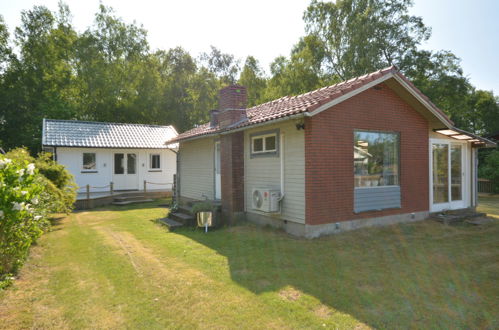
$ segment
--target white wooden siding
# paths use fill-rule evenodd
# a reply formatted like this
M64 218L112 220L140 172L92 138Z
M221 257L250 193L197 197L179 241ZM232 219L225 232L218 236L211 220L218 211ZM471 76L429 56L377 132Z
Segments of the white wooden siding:
M173 176L176 171L176 156L174 152L166 149L119 149L97 148L76 148L58 147L56 152L57 154L57 162L63 165L74 175L76 183L79 187L84 187L88 184L91 186L105 186L113 181L113 174L114 164L113 153L135 153L137 156L137 189L143 189L143 181L158 183L168 183L168 185L148 185L147 190L164 189L171 189L171 183L173 183ZM82 161L83 153L96 153L96 173L86 172L82 171ZM161 171L149 171L149 154L161 154ZM91 191L109 191L109 187L98 189L92 188ZM85 191L81 188L80 192Z
M214 140L211 138L204 138L185 142L181 142L179 152L180 196L199 200L210 199L214 199Z
M279 129L279 133L284 135L284 141L279 141L280 147L284 147L284 190L285 196L282 203L282 214L272 214L272 217L305 224L305 164L304 145L305 143L303 130L297 130L293 122L289 121L281 124L271 125L250 129L245 131L244 151L245 159L245 208L246 212L264 215L271 215L269 214L252 209L252 192L253 188L268 188L280 190L280 155L265 157L250 157L250 135L256 133L275 129Z

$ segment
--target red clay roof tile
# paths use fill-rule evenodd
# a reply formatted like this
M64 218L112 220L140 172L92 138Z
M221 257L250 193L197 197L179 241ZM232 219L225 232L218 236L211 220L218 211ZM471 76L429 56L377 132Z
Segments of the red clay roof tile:
M204 124L180 134L174 139L167 143L193 138L194 137L224 132L284 117L306 112L310 112L316 109L322 105L363 86L390 73L397 74L415 90L420 95L437 111L448 119L446 115L439 109L406 78L398 71L396 67L392 66L387 68L333 85L325 87L299 95L291 97L287 96L265 103L246 109L247 121L231 126L223 128L217 127L210 127L210 123Z

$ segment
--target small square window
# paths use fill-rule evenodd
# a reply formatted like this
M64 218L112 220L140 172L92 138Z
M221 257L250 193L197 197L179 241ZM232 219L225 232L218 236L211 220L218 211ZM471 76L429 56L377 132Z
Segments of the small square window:
M96 170L96 154L94 153L83 153L83 167L82 165L83 170Z
M251 137L251 154L254 155L273 155L277 154L278 144L278 133L263 133Z
M160 155L158 154L151 154L150 157L150 168L153 169L159 169L161 168L160 159Z

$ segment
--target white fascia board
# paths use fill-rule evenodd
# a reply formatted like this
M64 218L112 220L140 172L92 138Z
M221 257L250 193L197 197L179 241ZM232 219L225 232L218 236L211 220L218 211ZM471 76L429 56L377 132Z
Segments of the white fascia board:
M338 104L362 92L379 84L393 77L395 75L391 72L381 77L366 84L359 88L345 94L329 102L322 105L313 111L308 113L307 116L313 116L319 113L328 109L333 106Z

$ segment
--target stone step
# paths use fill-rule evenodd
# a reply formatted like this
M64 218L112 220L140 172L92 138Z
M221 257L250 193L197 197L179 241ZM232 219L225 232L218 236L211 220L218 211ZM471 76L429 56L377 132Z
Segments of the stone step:
M184 224L177 221L176 221L167 217L168 218L162 218L158 220L162 223L162 224L166 226L172 231L179 227L182 227L183 225Z
M114 201L117 201L115 202L130 200L142 199L146 196L140 195L135 195L131 196L122 196L114 197Z
M482 217L484 217L487 215L485 213L469 211L460 211L462 212L453 211L451 212L433 214L432 213L431 218L437 221L441 222L445 224L450 224L462 222L466 220Z
M151 199L142 199L140 200L130 200L118 201L111 203L114 205L122 205L120 206L136 203L151 202L155 200Z
M182 212L173 212L175 213L170 213L168 217L173 220L178 221L186 225L193 225L195 222L195 218L193 215L184 213Z

